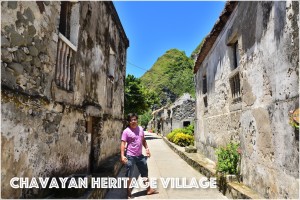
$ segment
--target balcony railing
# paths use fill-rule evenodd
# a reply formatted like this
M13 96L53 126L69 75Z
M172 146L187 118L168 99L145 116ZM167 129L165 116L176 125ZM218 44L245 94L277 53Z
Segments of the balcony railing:
M56 85L68 91L73 90L73 76L74 72L73 65L73 58L74 56L77 51L77 47L76 47L64 36L60 33L59 34L58 47L56 68L55 79Z

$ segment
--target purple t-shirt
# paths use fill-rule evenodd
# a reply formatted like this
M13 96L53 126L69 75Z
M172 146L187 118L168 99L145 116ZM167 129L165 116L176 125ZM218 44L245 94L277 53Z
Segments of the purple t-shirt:
M142 139L144 136L144 132L142 127L137 126L135 129L130 129L132 128L128 127L123 131L121 140L127 142L127 155L134 156L140 156L142 153Z

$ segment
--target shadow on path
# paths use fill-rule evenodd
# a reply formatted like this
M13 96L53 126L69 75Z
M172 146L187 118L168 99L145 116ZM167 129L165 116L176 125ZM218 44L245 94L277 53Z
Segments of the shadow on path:
M107 194L106 194L104 199L127 199L127 188L125 188L123 182L121 188L112 188L108 190ZM117 177L125 177L126 172L126 168L124 164L120 171ZM136 166L135 165L134 170L133 176L137 181L140 174ZM131 195L134 197L137 197L136 194L139 196L143 196L141 194L137 194L142 192L138 192ZM146 196L146 191L141 191L145 193Z
M146 196L147 195L147 191L145 188L145 190L137 192L132 194L132 198L143 196Z
M163 138L160 138L149 136L146 135L145 138L145 140L153 140L157 139L161 140Z

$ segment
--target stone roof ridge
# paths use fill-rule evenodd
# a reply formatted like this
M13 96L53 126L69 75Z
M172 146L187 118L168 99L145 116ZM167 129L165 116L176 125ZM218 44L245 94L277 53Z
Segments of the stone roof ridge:
M190 100L195 101L195 100L189 93L185 93L174 102L170 105L166 105L158 109L153 111L152 114L153 115L157 113L158 113L164 109L172 108L182 104L186 101Z
M153 115L168 107L168 105L164 106L158 109L153 111L152 114Z
M227 1L223 10L219 17L219 18L213 27L211 31L205 38L202 46L197 55L197 56L194 67L194 73L198 73L197 72L201 64L207 55L214 44L220 33L221 33L227 22L232 13L238 4L238 2L236 1Z
M179 105L184 103L185 101L190 100L195 101L195 99L188 93L184 93L182 96L177 99L176 100L170 107L175 107Z

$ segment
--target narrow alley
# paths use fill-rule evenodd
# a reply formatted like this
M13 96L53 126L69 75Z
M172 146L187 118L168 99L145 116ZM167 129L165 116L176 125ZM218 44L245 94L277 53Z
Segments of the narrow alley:
M140 142L147 146L138 125L144 128L151 155L147 160L150 182L154 181L159 194L148 189L149 196L137 169L130 168L130 177L134 171L132 198L140 199L299 199L299 46L299 1L130 1L1 1L1 195L1 199L127 199L127 180L124 163L138 159L144 161L141 165L142 176L147 176L144 156L125 159L123 155L125 144L121 146L121 139L128 144L128 155L137 156L141 154ZM132 131L123 131L128 124Z
M216 189L192 188L194 189L178 188L172 188L170 187L164 188L162 184L159 180L161 178L187 178L187 180L194 177L198 180L205 176L201 174L189 165L182 159L165 143L161 137L154 133L145 132L145 137L149 146L151 156L148 160L149 178L157 178L157 189L159 192L158 194L150 195L146 195L145 189L139 188L133 189L132 197L136 199L226 199L226 197ZM122 199L126 198L126 189L111 189L107 194L105 198L108 199ZM125 172L125 168L123 167L117 177L124 177Z

